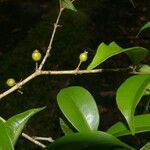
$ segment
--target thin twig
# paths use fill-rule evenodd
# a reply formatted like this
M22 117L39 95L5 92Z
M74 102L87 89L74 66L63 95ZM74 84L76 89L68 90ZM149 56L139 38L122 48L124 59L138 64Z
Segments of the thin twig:
M80 60L79 63L75 70L79 70L82 63Z
M139 75L146 74L150 74L150 72L129 72L129 74L135 74Z
M62 71L64 70L60 71L47 71L49 70L41 71L40 74L43 75L66 75L73 74L71 75L84 74L99 73L103 72L103 69L88 70L78 70L74 69L76 70L66 70Z
M47 141L51 143L55 141L51 138L53 137L40 137L34 136L33 138L36 140Z
M35 72L20 82L18 83L14 86L8 90L0 94L0 100L4 97L15 91L31 80L40 74L38 73L40 72L36 71Z
M100 73L106 71L118 71L127 70L130 68L125 68L109 69L103 69L87 70L71 70L53 71L49 70L51 71L46 71L42 70L43 66L45 63L47 59L50 54L50 53L52 46L52 45L54 38L57 28L59 25L59 21L62 13L64 9L61 5L60 10L58 16L55 23L54 22L54 26L50 41L48 48L44 57L39 67L36 71L20 82L16 84L16 85L0 94L0 100L4 97L15 91L19 89L25 84L36 77L40 75L57 75L68 74L72 74L76 75L79 74ZM132 72L132 74L140 74L136 72L134 72L136 73ZM76 0L72 0L73 3Z
M33 143L39 146L43 149L47 148L45 147L47 146L38 141L28 135L24 133L22 133L22 136Z
M50 52L52 48L52 45L56 31L59 26L59 21L62 13L64 9L65 8L62 8L60 7L59 13L55 23L54 22L54 26L52 34L50 40L50 42L45 55L41 63L42 64L40 64L38 69L41 70L43 67L48 57L49 55L50 57Z
M56 33L57 29L60 25L59 26L59 21L62 13L65 8L63 8L61 4L61 0L60 1L60 7L58 15L55 24L54 22L54 26L50 40L49 45L47 49L46 53L40 65L39 66L38 70L42 70L43 67L47 59L50 55L50 52L52 48L53 40L54 42L54 37ZM75 0L70 1L73 3Z
M111 69L102 69L86 70L64 70L60 71L46 70L37 70L32 74L20 82L18 83L14 86L8 90L0 94L0 100L4 97L17 90L25 84L36 77L42 75L66 75L73 74L71 75L84 74L100 73L104 72L109 71L117 72L115 71L126 71L130 68L118 68L114 69L110 68Z
M59 26L59 21L62 13L64 9L60 4L60 6L59 13L57 17L56 22L55 21L54 26L50 40L50 42L45 55L43 59L38 68L38 70L36 67L36 71L32 74L30 75L22 81L18 83L14 86L8 90L0 94L0 100L4 97L8 95L16 90L20 88L25 84L37 76L40 75L39 73L42 69L47 59L50 54L50 50L51 51L54 38L56 31ZM72 0L73 3L75 0Z
M69 70L55 71L54 70L52 71L46 70L40 71L40 75L69 75L70 74L75 75L80 74L78 75L83 74L92 74L106 72L112 72L110 71L114 72L121 71L126 71L130 68L110 68L108 69L100 69L86 70L76 70L78 69L73 70Z

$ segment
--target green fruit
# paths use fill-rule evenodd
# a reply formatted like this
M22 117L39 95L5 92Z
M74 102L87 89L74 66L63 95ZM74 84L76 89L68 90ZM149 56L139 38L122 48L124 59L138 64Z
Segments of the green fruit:
M80 62L84 62L87 61L88 57L88 53L89 52L85 51L84 52L80 54L79 58Z
M34 50L32 54L32 59L35 61L40 61L42 57L41 52L40 54L39 50Z
M6 84L10 87L14 86L16 83L16 82L13 78L9 78L6 82Z

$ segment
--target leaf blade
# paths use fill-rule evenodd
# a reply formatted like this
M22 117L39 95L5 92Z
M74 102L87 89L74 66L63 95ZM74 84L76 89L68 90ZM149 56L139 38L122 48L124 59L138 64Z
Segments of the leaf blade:
M31 109L22 113L16 115L7 120L5 123L6 128L11 139L11 140L15 146L15 144L24 127L27 122L32 116L45 108L46 107L42 107L42 108Z
M69 127L65 122L64 120L60 118L59 120L60 122L60 126L64 134L67 135L73 133L73 131L72 131L70 127L69 129Z
M75 12L77 12L77 10L73 4L70 0L59 0L62 2L60 2L63 8L69 9Z
M0 149L3 150L14 150L13 145L9 136L7 132L7 130L5 126L5 124L1 119L0 122Z
M82 133L76 133L69 135L63 137L58 139L53 143L48 146L47 149L48 150L71 150L69 149L74 150L78 149L87 150L93 149L95 150L99 150L101 147L101 149L110 150L111 148L118 147L118 146L126 149L127 150L135 150L135 149L124 143L120 141L120 140L113 136L109 134L103 132L97 131L93 132L92 130L92 132Z
M149 28L150 28L150 22L148 22L144 24L139 31L138 35L143 31Z
M99 45L95 55L92 61L87 68L87 70L91 70L93 69L113 56L117 55L121 53L127 53L127 54L133 62L134 63L138 63L144 59L145 57L149 55L149 54L148 50L142 47L136 47L126 48L124 49L117 44L118 43L112 42L108 45L107 45L104 43L102 43Z
M148 65L142 65L139 69L138 71L141 72L146 73L150 73L150 66Z
M58 94L57 96L57 100L59 107L65 116L69 121L79 132L83 132L91 130L97 130L99 123L99 116L97 107L93 97L87 90L81 87L75 86L71 87L69 87L61 90Z
M143 146L140 150L149 150L150 148L150 142L147 143L147 144Z
M145 115L141 115L135 116L135 133L139 133L146 132L150 131L150 114L143 114ZM130 135L131 133L131 132L127 126L122 122L119 122L110 127L107 131L107 133L111 134L117 137L123 136L126 135Z
M143 75L139 75L133 76L129 78L118 88L116 98L117 105L119 109L125 118L128 124L132 134L134 135L135 133L134 117L134 113L137 105L139 102L141 98L144 94L147 87L150 82L150 76L147 74ZM127 93L130 91L130 94Z

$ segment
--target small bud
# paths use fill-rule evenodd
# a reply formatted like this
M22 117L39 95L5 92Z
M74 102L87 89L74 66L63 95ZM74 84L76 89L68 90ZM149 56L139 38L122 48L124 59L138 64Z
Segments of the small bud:
M15 85L16 83L15 79L11 78L9 78L6 82L7 86L11 87Z
M32 59L37 62L38 61L40 61L42 57L41 52L40 54L39 49L38 51L37 49L33 51L32 55Z
M79 58L80 62L84 62L87 61L88 57L88 53L89 52L85 51L84 52L80 54Z

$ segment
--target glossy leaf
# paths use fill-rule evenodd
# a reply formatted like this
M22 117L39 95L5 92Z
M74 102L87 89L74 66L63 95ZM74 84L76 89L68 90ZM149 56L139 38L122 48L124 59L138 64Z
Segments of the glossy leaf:
M138 34L138 35L144 30L150 28L150 22L147 22L147 23L143 25Z
M61 128L65 135L67 135L73 133L72 129L66 124L64 120L60 118L60 124Z
M93 150L108 150L112 149L112 150L118 147L122 148L122 150L135 150L135 149L120 141L120 140L113 136L109 134L103 132L97 131L93 132L81 133L76 133L62 137L58 139L53 143L48 146L47 149L48 150Z
M145 57L149 55L149 53L147 49L140 47L133 47L124 49L121 47L115 42L111 42L109 45L109 47L113 47L112 48L117 50L115 51L122 51L127 54L130 59L132 62L132 63L137 64L141 62Z
M140 150L150 150L150 142L147 143L147 144L143 146Z
M143 114L145 115L141 115L135 116L134 121L135 119L135 133L139 133L146 132L150 131L150 114ZM129 126L126 126L123 122L119 122L115 124L107 130L107 133L111 134L117 137L126 135L130 135L131 133L131 132L128 127Z
M150 95L150 82L146 88L145 95Z
M58 94L57 97L57 101L59 106L61 110L65 116L70 122L79 132L83 132L91 130L97 130L99 123L99 115L97 107L94 99L92 95L85 89L81 87L75 86L67 88L61 90Z
M98 48L96 53L92 61L89 65L87 69L87 70L91 70L93 69L111 57L121 53L125 53L129 56L133 63L138 63L144 59L145 57L149 55L149 53L147 49L140 47L136 47L126 48L124 49L114 42L113 42L108 45L104 44L106 43L101 43Z
M6 121L1 117L0 116L0 120L5 123Z
M5 126L5 124L1 119L0 121L0 150L13 150L13 148L14 150L13 145L9 136L7 132L7 130Z
M142 65L138 71L140 72L149 73L150 73L150 66L148 65Z
M64 8L69 9L76 12L77 10L74 6L72 2L70 1L72 0L61 0L61 3Z
M7 129L9 136L10 137L12 142L14 143L12 144L15 144L18 138L27 122L32 116L45 108L44 106L43 108L31 109L22 113L16 115L12 117L5 122L5 125Z
M125 118L128 124L132 134L134 135L135 133L135 129L134 116L135 110L137 105L141 99L141 98L144 94L147 87L150 82L150 75L146 74L144 75L139 75L133 76L129 78L121 85L117 91L117 97L116 95L117 103L118 107L121 112Z

